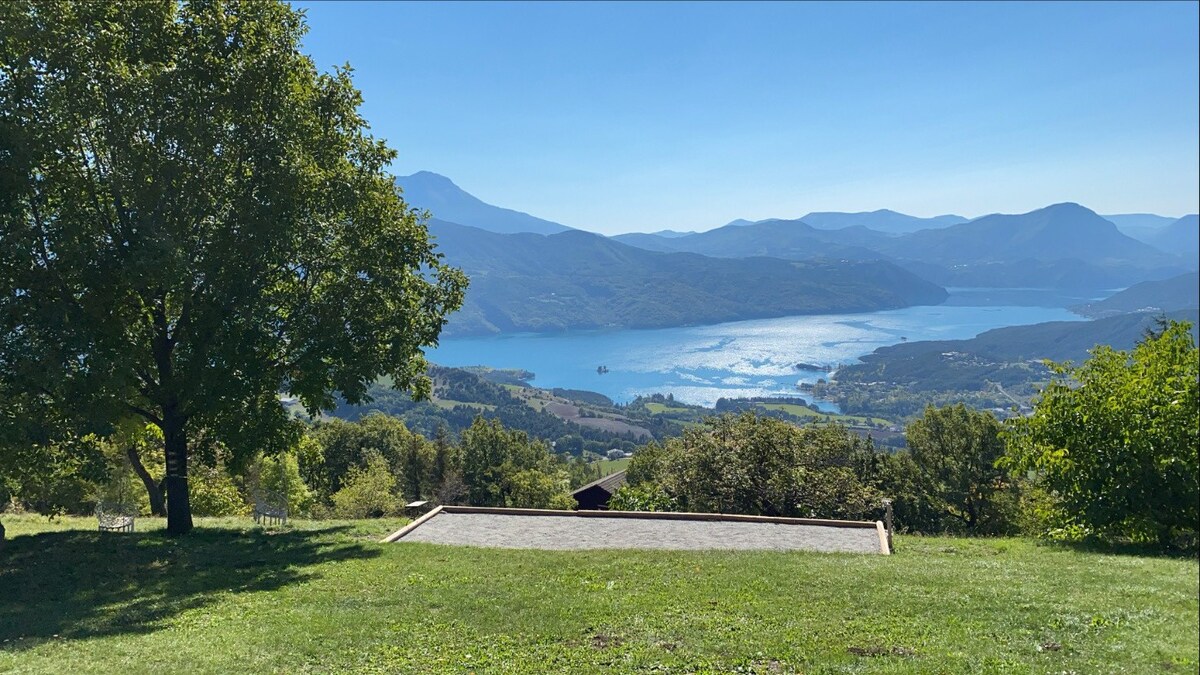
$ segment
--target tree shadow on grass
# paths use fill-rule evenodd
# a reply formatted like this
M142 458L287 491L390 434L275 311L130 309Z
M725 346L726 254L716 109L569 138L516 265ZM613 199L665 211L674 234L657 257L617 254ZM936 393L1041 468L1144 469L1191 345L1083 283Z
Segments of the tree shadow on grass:
M1198 554L1194 543L1186 543L1179 547L1165 548L1161 545L1145 542L1117 541L1094 538L1077 541L1061 541L1043 542L1044 546L1055 547L1085 553L1129 556L1134 557L1151 558L1196 559Z
M161 532L118 534L77 531L56 532L13 538L0 549L0 649L23 649L50 638L76 639L121 634L148 633L163 628L170 619L185 611L211 604L217 594L270 591L320 576L312 568L325 563L373 557L381 552L331 536L344 528L272 533L259 530L197 529L185 537L173 537Z

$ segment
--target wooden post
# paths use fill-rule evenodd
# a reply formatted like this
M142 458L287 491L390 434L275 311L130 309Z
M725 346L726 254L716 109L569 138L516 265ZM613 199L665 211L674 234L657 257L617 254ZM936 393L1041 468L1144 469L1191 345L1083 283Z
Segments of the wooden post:
M887 535L889 550L893 552L895 551L893 539L893 509L892 505L893 501L890 499L882 499L885 511L884 518L884 522Z

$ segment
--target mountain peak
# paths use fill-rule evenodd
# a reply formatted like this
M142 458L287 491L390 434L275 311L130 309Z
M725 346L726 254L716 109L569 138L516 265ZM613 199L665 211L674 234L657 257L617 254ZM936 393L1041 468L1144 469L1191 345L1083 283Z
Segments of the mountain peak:
M396 184L401 188L405 202L410 206L429 211L437 219L499 233L530 232L540 234L551 234L572 229L560 224L535 217L526 213L491 205L466 192L447 177L430 171L423 171L396 178Z
M1060 213L1086 213L1096 215L1094 211L1074 202L1062 202L1043 207L1042 211Z
M428 184L440 184L448 186L458 187L451 179L445 176L431 171L422 170L414 173L408 176L401 177L397 180L410 181L419 181Z

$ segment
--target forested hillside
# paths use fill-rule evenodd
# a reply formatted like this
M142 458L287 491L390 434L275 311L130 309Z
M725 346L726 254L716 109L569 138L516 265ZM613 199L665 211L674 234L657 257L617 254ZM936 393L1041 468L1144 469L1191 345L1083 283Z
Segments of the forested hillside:
M1050 373L1042 364L1042 360L1081 362L1095 345L1108 345L1116 349L1131 349L1164 315L1138 313L1080 322L1054 322L994 329L967 340L917 341L882 347L861 358L862 363L839 368L832 383L815 387L821 395L836 400L847 414L873 414L903 418L918 414L926 405L966 401L977 407L1007 408L1028 403L1037 386L1049 379ZM1194 336L1198 322L1197 309L1167 313L1166 318L1191 322Z
M1122 313L1152 311L1173 311L1200 307L1200 273L1193 272L1159 281L1148 281L1137 284L1101 301L1087 304L1073 310L1083 315L1096 318Z
M436 220L429 226L448 263L462 269L472 279L463 309L453 316L445 333L451 335L600 328L654 328L802 314L872 311L943 302L947 296L944 289L888 262L832 259L790 261L773 258L729 259L690 254L650 252L590 233L573 231L547 236L532 234L503 235Z

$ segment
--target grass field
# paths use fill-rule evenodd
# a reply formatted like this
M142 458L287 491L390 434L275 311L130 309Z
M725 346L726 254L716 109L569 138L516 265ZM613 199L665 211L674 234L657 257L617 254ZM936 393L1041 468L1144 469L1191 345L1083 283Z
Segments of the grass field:
M612 460L599 460L594 463L600 467L604 476L623 470L627 469L631 458L623 458Z
M620 672L1021 673L1197 672L1198 567L1195 560L1090 552L1011 539L983 540L899 537L897 556L801 553L695 552L537 552L375 543L399 521L315 522L264 532L241 520L200 521L193 535L172 539L159 531L99 535L91 518L50 522L35 516L5 516L10 539L0 552L0 671L50 673L303 672L492 673Z
M646 410L653 414L671 414L690 413L694 410L683 407L669 406L665 404L656 402L648 402L643 404Z
M827 417L832 421L850 424L876 424L891 425L889 421L881 418L834 414L835 413L821 413L804 406L793 404L778 404L758 403L760 407L770 410L780 411L793 416L802 418L813 417Z

